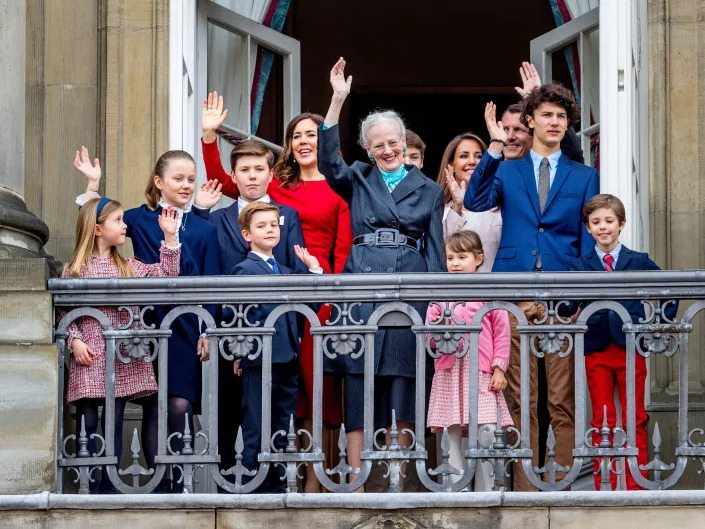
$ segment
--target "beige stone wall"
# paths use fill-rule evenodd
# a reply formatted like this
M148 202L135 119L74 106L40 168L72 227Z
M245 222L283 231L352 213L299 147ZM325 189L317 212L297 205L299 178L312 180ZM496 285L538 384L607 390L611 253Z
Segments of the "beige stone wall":
M705 269L705 151L703 147L705 141L705 106L705 4L697 0L650 0L648 4L649 12L649 38L651 181L650 203L651 225L651 252L655 260L666 269ZM689 375L689 389L694 401L705 402L705 318L699 317L695 322L695 329L690 338ZM678 365L675 359L656 358L651 360L652 401L661 404L670 403L675 410L678 388Z
M86 2L82 0L27 0L27 27L26 40L27 58L25 164L25 197L28 208L38 216L50 227L51 237L46 247L48 253L63 261L68 259L73 249L76 214L77 210L73 205L74 198L86 186L73 168L73 153L83 144L95 154L98 143L98 126L97 111L100 97L98 79L99 51L97 45L98 23L96 2Z
M0 259L0 352L0 494L25 494L54 489L56 444L57 348L52 343L51 298L46 289L47 264L44 259ZM0 513L0 528L4 524Z
M127 209L144 203L144 189L157 158L168 149L168 0L101 0L100 34L106 46L104 69L105 83L104 105L105 179L105 191L108 196L120 200Z

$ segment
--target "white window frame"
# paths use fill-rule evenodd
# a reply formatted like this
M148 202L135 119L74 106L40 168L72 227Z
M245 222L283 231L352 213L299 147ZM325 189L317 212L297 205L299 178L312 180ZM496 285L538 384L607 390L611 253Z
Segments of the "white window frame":
M614 194L624 202L628 221L620 239L628 247L641 251L649 251L649 142L647 0L611 0L601 2L600 6L532 41L531 46L531 59L537 66L544 81L551 81L551 54L574 42L578 42L581 60L581 121L584 128L579 133L584 154L588 161L590 152L589 135L600 130L600 192ZM584 74L585 66L592 59L583 43L585 33L599 27L600 122L590 127L588 85Z
M300 45L298 41L209 0L170 0L169 87L169 149L184 149L197 159L198 182L205 180L204 168L200 143L200 119L201 103L207 96L207 40L209 23L244 37L247 43L240 62L246 66L242 73L243 89L249 102L251 96L252 46L261 45L281 55L283 59L283 96L284 132L289 121L299 113L301 108L300 85ZM260 140L277 153L282 147L250 133L251 116L247 104L246 131L223 123L222 129L244 139L254 138Z

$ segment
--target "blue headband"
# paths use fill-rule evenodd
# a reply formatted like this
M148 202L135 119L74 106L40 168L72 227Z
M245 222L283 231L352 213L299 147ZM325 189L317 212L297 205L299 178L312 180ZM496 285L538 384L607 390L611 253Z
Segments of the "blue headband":
M98 220L103 209L106 204L111 201L111 199L106 197L102 198L98 204L96 212L96 221Z

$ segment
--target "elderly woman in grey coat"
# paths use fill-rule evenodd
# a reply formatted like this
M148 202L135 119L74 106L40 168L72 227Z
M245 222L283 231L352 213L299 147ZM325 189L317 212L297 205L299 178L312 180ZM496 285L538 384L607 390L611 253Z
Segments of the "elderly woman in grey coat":
M344 73L345 61L341 57L331 70L330 79L333 90L332 102L318 136L318 167L333 190L349 204L354 242L344 269L345 273L445 272L442 219L444 204L444 193L440 186L422 174L416 166L402 164L406 147L404 122L394 111L371 113L361 124L359 142L367 152L370 163L355 162L349 166L341 157L338 123L341 108L350 90L352 75L346 79ZM415 335L408 329L389 329L378 331L375 338L375 373L374 428L390 427L392 410L395 411L399 432L404 428L413 429L415 418ZM363 358L353 359L349 356L338 356L336 364L327 368L344 374L345 388L345 423L348 434L348 453L352 467L360 467L360 452L363 447ZM364 322L375 308L374 304L364 304L359 311ZM423 320L426 310L426 303L415 303L414 308ZM411 437L405 434L399 444L408 445Z

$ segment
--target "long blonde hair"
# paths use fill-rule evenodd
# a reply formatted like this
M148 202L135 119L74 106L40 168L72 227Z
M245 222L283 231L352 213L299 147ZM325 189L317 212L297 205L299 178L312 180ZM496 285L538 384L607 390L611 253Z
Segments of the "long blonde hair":
M79 213L76 228L76 242L72 258L65 266L71 277L79 277L81 269L89 263L96 246L95 239L96 226L103 224L111 214L123 206L117 201L111 200L106 203L97 219L96 215L100 199L91 199L84 204ZM113 246L110 252L119 272L120 277L134 277L134 273L128 262L119 252L117 247Z

